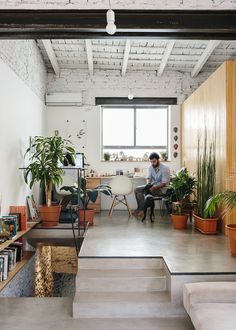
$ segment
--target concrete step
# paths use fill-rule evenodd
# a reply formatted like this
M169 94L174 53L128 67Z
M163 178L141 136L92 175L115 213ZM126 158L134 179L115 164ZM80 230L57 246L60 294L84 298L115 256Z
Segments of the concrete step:
M132 292L147 291L166 291L166 277L163 269L158 269L134 269L114 269L110 270L104 269L106 270L81 270L76 280L76 290L80 291L87 291L91 292L95 291L100 292L106 292L111 291L115 292L120 291Z
M84 269L80 270L77 276L77 278L107 278L116 277L114 278L121 277L125 278L129 277L133 278L138 277L150 277L161 276L165 276L166 273L165 273L164 269Z
M100 257L102 258L79 258L78 261L78 268L79 270L84 269L102 269L100 270L109 269L162 269L163 267L163 259L161 258L104 258Z
M75 295L73 306L73 317L76 318L145 318L168 317L172 317L185 315L184 309L181 307L176 307L171 304L169 296L167 292L118 292L80 292Z

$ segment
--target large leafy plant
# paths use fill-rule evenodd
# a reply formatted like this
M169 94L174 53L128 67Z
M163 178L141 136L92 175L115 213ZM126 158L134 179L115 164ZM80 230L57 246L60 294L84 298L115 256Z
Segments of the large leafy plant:
M87 211L89 202L95 203L97 199L98 195L98 193L102 193L108 196L112 197L112 193L111 188L109 185L105 184L98 185L98 186L92 189L88 189L87 186L87 182L85 178L81 178L80 181L79 187L77 186L65 186L61 187L61 190L69 191L71 194L71 198L73 198L79 196L79 203L77 204L82 204L83 209Z
M202 139L198 138L197 159L197 188L196 190L197 194L196 211L195 209L197 215L203 218L209 218L210 214L205 211L205 207L206 203L210 197L214 195L215 183L216 170L215 149L215 141L213 141L208 144L207 134L205 133L203 144L201 149L201 140Z
M40 136L36 136L33 140L32 144L26 151L26 156L28 153L30 163L27 167L24 173L24 178L26 183L29 183L31 189L34 183L39 182L41 188L45 190L46 200L47 206L51 206L52 198L52 193L53 185L57 185L61 184L64 173L63 169L59 167L60 163L64 165L74 164L75 154L76 156L75 150L70 140L64 139L60 136L46 137Z
M236 210L236 192L232 191L224 191L209 198L207 202L205 207L204 214L206 216L214 216L216 213L218 207L223 206L223 208L220 214L220 216L224 217L227 213Z
M169 187L167 192L167 196L168 200L172 207L172 212L180 215L184 213L186 209L188 209L192 207L193 203L192 199L193 199L195 187L196 187L196 179L192 176L190 175L186 169L179 171L172 179Z

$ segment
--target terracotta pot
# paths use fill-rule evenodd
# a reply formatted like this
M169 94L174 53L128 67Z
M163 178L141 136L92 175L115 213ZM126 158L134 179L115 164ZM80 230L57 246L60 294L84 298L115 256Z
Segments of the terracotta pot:
M187 226L188 216L187 214L179 215L175 214L171 214L172 221L174 229L180 229L178 230L186 229Z
M49 207L44 205L40 206L39 207L40 218L43 227L53 227L58 225L59 221L60 214L61 210L61 205L54 205Z
M228 231L229 243L231 251L231 255L234 257L236 257L236 224L230 224L226 225L226 227Z
M88 210L80 209L79 210L80 225L81 224L85 223L83 222L88 222L90 226L94 224L94 220L95 210L91 209Z
M216 234L217 232L217 218L202 218L198 216L195 214L193 214L194 220L194 225L195 229L199 230L201 233L206 234Z

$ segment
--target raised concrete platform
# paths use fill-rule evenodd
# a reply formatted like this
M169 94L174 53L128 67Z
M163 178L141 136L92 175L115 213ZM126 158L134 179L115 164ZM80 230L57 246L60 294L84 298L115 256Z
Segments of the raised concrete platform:
M236 281L236 260L230 256L227 237L223 235L205 236L194 230L190 222L186 230L173 230L169 216L157 218L154 224L147 221L143 224L135 218L128 218L125 212L117 211L111 219L104 213L96 217L95 225L89 229L83 244L79 259L79 274L77 278L76 294L73 304L73 317L78 318L145 318L185 316L185 312L183 308L183 283L207 281Z
M172 228L170 216L156 217L154 225L148 220L143 224L134 217L128 218L126 212L120 211L114 211L113 218L108 217L107 212L103 212L95 217L95 225L89 228L88 232L84 240L80 254L81 257L163 257L166 264L171 274L179 275L194 274L202 275L207 274L227 274L236 275L236 259L230 256L227 237L221 234L215 235L203 235L192 228L192 224L189 224L187 230L176 230Z

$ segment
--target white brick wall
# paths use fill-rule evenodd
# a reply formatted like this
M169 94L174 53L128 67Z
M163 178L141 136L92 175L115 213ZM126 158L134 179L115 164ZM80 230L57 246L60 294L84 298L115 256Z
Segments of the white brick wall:
M206 80L210 73L206 73L206 72L199 74L197 78L191 78L189 73L184 73L177 71L170 72L166 71L161 77L157 77L156 72L128 72L125 77L122 77L119 71L96 71L94 76L90 77L87 70L62 70L59 78L51 74L48 75L48 86L47 88L49 92L71 92L82 91L83 95L83 102L85 107L94 105L94 97L126 97L131 89L133 94L137 97L178 97L178 104L181 104L202 82Z
M118 9L236 9L236 0L112 0L112 7ZM82 9L108 9L108 0L0 0L0 8L18 8L16 9L25 8L38 8L42 9L51 8Z
M35 94L43 101L46 88L46 80L47 74L45 66L42 58L35 41L29 40L0 40L0 58L16 73Z

